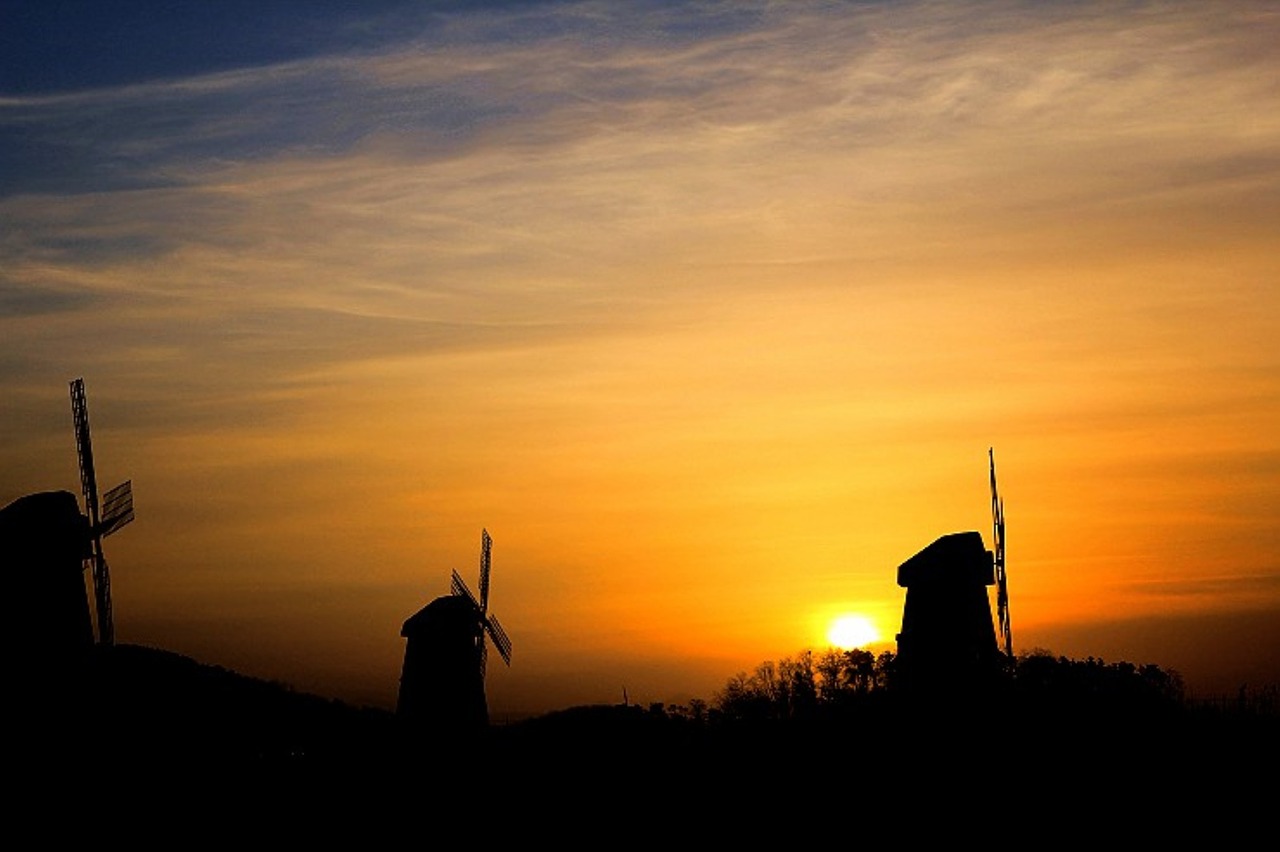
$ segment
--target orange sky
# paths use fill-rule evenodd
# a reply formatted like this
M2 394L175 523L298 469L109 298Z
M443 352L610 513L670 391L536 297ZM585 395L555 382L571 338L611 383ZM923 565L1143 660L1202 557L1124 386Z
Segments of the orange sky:
M79 490L67 381L85 377L101 485L132 478L138 520L109 540L117 636L350 700L392 706L403 653L400 623L447 588L454 568L475 588L482 527L494 536L492 607L514 642L512 667L489 666L489 702L497 717L592 702L708 700L735 673L824 643L827 623L842 611L870 615L891 647L903 604L895 567L940 534L976 528L991 542L986 452L993 446L1006 510L1014 646L1177 668L1201 692L1280 678L1280 341L1280 83L1280 11L1268 5L997 4L743 4L720 12L572 3L455 13L376 45L30 91L0 90L0 133L80 155L54 168L20 150L0 196L1 503L36 490Z

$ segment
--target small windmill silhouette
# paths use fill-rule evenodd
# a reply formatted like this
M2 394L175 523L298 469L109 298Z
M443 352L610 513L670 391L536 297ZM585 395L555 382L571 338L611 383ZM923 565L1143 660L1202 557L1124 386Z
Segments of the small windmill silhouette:
M484 682L487 654L486 634L506 664L510 665L512 646L507 634L495 617L488 610L492 541L486 529L482 532L479 589L478 601L456 570L452 572L450 594L436 598L404 622L400 634L407 639L397 704L397 714L427 728L457 732L488 725L488 713Z

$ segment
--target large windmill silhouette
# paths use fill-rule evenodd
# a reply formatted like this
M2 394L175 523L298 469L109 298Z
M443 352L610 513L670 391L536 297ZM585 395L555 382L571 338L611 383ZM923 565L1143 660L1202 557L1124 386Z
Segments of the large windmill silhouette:
M1003 503L996 488L993 450L989 451L991 496L994 532L993 550L987 550L979 531L956 532L941 536L898 567L898 584L906 589L901 631L897 635L897 665L903 685L954 693L961 689L984 687L1012 655L1007 582L1005 571ZM987 587L996 585L997 619L1005 648L1003 655L997 641Z
M109 570L103 549L103 539L133 520L134 516L130 479L105 492L99 500L86 397L83 378L78 378L69 383L82 490L88 522L89 546L85 561L92 575L99 645L110 647L114 644L114 624L112 610Z
M416 724L456 731L487 726L488 714L485 681L488 637L506 664L510 665L512 645L504 629L488 608L490 583L492 540L487 531L482 529L479 587L480 595L478 601L456 570L452 572L449 595L437 598L404 622L400 634L407 639L396 713Z
M83 515L78 497L69 490L39 491L27 494L0 508L0 560L11 605L0 625L0 666L16 680L50 687L66 680L89 658L95 643L111 647L114 637L109 574L102 540L134 519L131 486L127 480L99 497L83 379L76 379L69 384L84 503ZM92 595L87 588L86 571L91 572Z

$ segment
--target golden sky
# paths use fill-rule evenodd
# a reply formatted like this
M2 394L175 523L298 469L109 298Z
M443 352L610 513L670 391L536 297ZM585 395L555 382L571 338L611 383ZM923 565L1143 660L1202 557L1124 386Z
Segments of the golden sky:
M511 667L489 665L488 694L495 717L597 702L708 699L735 673L825 643L828 622L844 611L869 615L891 650L903 603L896 566L945 532L991 529L987 450L993 447L1005 509L1014 647L1172 667L1205 692L1280 675L1280 59L1280 9L1269 3L696 3L554 3L418 7L379 3L331 22L250 21L213 29L141 20L30 22L29 44L0 76L0 397L0 504L36 490L80 490L67 383L85 377L101 486L131 478L138 520L108 540L118 641L147 644L353 701L393 706L403 652L402 621L447 589L454 568L475 589L482 528L494 538L491 604L515 645ZM162 45L133 65L120 55L131 36Z

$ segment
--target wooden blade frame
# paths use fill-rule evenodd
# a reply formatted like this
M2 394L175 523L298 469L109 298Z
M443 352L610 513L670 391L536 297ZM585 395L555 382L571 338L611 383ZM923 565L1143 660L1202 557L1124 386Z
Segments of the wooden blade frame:
M487 611L490 576L492 540L486 529L482 530L480 572L479 586L480 594L480 610L483 617Z
M111 646L114 642L114 633L111 603L109 570L102 549L102 533L86 397L82 377L69 383L82 488L91 531L90 557L95 594L95 603L100 645Z
M474 596L456 570L453 570L451 578L451 594L458 596L466 596L478 609L479 605Z
M510 639L495 617L490 616L485 620L485 625L490 637L506 664L510 665L512 649Z
M134 513L131 486L132 481L128 480L104 493L102 500L100 533L104 538L134 520Z
M496 618L488 614L487 609L491 569L492 539L486 530L482 530L480 566L480 597L478 601L456 570L451 572L451 595L464 596L476 607L479 617L477 637L480 673L484 675L487 658L487 645L484 640L486 632L508 667L512 652L512 647L510 639Z

